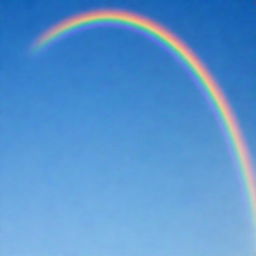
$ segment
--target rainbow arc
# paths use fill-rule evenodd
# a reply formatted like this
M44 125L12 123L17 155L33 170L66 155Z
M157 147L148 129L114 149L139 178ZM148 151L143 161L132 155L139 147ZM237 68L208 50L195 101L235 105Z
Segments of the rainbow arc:
M215 112L223 127L230 146L237 162L248 200L250 206L253 225L256 231L256 182L253 166L248 148L235 115L227 99L216 80L200 59L196 55L188 45L172 32L156 22L148 18L131 12L116 10L101 10L97 11L93 11L72 17L63 21L49 29L36 40L32 47L34 54L52 43L76 30L87 27L99 24L115 24L122 25L127 28L131 28L139 31L151 37L167 48L180 59L183 63L191 72L197 80L200 87L207 97L214 108Z

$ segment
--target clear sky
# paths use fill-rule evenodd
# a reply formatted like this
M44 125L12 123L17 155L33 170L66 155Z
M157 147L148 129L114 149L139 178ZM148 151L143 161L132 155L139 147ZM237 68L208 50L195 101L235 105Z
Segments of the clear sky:
M137 12L152 18L168 27L190 45L206 64L220 83L237 114L251 150L253 159L256 155L255 125L256 121L256 79L255 75L256 57L256 6L255 1L229 0L223 1L179 0L175 1L153 0L141 1L125 0L2 0L0 6L0 136L0 256L196 256L250 256L255 255L251 222L246 199L239 172L211 108L191 77L183 67L163 49L139 34L118 28L105 27L78 33L53 45L35 58L27 52L32 42L40 33L61 20L78 13L100 8L116 8Z

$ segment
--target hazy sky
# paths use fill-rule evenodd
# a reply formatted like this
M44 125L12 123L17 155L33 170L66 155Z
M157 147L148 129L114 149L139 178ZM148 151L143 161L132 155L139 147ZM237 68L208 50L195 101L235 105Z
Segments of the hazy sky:
M31 56L28 51L32 42L40 33L61 20L78 13L100 8L117 8L137 12L157 20L173 31L189 44L207 65L221 85L237 114L251 150L252 157L256 156L255 126L256 122L255 79L256 53L256 6L255 1L229 0L213 0L209 1L193 0L166 1L162 0L61 0L2 0L0 4L0 120L0 251L3 256L212 256L251 256L254 252L251 223L246 199L239 172L211 108L191 77L181 65L163 49L139 34L118 28L105 27L81 32L57 43L36 57Z

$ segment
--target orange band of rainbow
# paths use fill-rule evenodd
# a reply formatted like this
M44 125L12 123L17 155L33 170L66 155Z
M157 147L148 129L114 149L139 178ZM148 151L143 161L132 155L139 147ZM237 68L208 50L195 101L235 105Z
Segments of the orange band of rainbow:
M76 29L94 24L103 24L107 23L112 24L121 24L141 31L149 35L171 50L174 54L178 56L190 70L198 80L201 87L208 97L213 105L218 117L221 121L227 137L238 164L240 172L248 197L252 215L252 221L256 229L256 190L255 179L252 162L251 161L249 151L235 116L225 96L220 87L202 62L188 46L179 38L170 31L165 28L154 21L140 15L124 11L114 10L101 10L99 11L94 11L75 16L63 21L49 30L37 39L32 48L33 51L38 51L60 37Z

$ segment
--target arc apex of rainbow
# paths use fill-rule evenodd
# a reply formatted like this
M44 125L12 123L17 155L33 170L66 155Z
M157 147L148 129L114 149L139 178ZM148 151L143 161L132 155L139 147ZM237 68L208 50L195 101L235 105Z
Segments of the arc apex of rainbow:
M242 133L235 115L228 101L221 88L204 64L188 45L172 32L163 26L151 19L135 13L121 10L96 10L80 14L67 19L54 26L41 35L34 43L31 48L33 52L38 52L51 43L77 29L95 24L118 24L138 30L150 36L166 47L180 59L186 65L197 80L201 88L205 93L213 106L217 116L223 127L230 146L237 162L248 200L250 206L253 225L256 231L256 190L255 175L248 147Z

